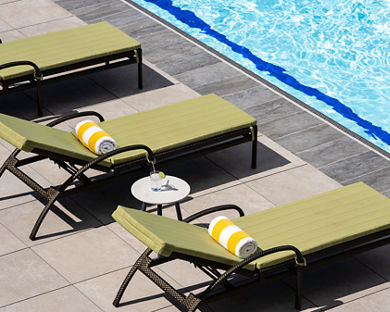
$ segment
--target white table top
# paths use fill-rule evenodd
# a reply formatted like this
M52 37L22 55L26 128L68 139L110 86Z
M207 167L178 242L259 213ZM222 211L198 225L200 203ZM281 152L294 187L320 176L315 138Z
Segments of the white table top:
M177 202L187 197L190 192L190 188L189 184L185 181L179 178L172 176L167 175L163 182L163 188L159 191L152 191L151 188L150 177L145 177L138 180L131 186L131 192L135 198L145 203L150 204L168 204Z

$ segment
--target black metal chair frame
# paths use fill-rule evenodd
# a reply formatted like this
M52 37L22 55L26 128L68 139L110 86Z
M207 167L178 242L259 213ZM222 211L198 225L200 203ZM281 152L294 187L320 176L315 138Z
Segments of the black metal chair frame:
M4 80L0 78L0 86L3 86L0 90L0 96L6 94L31 88L36 88L37 92L37 110L38 116L42 116L43 114L41 90L41 86L50 83L64 80L84 75L134 63L138 63L138 88L143 89L142 64L142 48L129 51L118 53L103 57L99 57L86 61L79 62L69 65L61 66L48 70L41 70L38 65L28 60L19 60L3 64L0 64L0 70L16 66L31 66L33 69L33 73L16 78Z
M385 245L390 243L390 229L381 231L303 256L301 252L294 246L286 245L260 251L253 255L232 266L196 257L178 253L172 253L170 257L157 256L153 258L149 255L154 251L147 248L133 265L121 285L113 302L114 307L121 307L121 299L132 278L137 271L141 272L161 289L163 290L167 299L181 311L192 312L202 305L222 298L230 294L242 291L248 288L263 284L269 281L279 279L294 274L296 278L296 285L295 308L300 311L302 304L302 281L303 271L335 260ZM177 259L185 260L193 264L212 279L208 287L199 294L190 293L187 297L177 290L151 268ZM291 260L269 267L252 271L244 268L249 263L264 256L286 250L294 252L296 257ZM183 220L185 222L190 222L211 213L231 209L236 210L240 216L244 215L242 209L234 205L222 205L203 210ZM246 281L233 285L231 281L235 274L247 277Z
M151 167L152 162L160 166L209 153L246 142L252 142L252 151L251 164L252 168L256 168L257 150L257 125L234 131L163 152L155 153L147 146L140 144L119 148L111 152L97 157L90 162L39 149L35 149L31 152L37 155L21 159L16 158L21 151L17 147L6 160L0 169L0 178L6 169L8 170L40 195L47 202L35 224L30 235L31 240L35 240L39 228L46 215L58 198L93 187L124 178L138 173L149 172ZM52 186L47 189L44 188L18 168L44 159L49 159L53 161L61 168L68 172L70 176L62 185ZM144 149L147 154L147 158L143 157L109 167L104 166L99 163L104 160L115 155L137 149ZM99 113L90 111L68 114L51 122L46 125L52 127L68 120L86 116L96 116L101 122L105 120ZM85 172L90 169L95 169L102 172L102 174L90 178L85 175Z

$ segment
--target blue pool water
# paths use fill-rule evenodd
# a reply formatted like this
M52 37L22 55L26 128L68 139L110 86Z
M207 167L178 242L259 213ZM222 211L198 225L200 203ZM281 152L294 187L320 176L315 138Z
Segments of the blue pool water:
M390 0L262 0L131 0L167 21L297 98L386 151L390 151Z

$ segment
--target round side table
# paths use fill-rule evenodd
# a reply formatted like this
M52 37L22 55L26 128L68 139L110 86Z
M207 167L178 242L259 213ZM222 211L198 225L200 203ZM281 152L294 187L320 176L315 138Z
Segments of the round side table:
M138 180L131 186L131 192L133 196L137 199L143 203L141 209L145 211L147 204L152 205L157 205L157 211L158 215L162 215L162 204L175 204L177 216L178 220L182 220L182 216L179 201L183 199L188 196L190 192L190 188L189 184L185 181L179 178L172 176L167 175L164 180L162 188L160 191L152 191L151 188L150 177L145 177Z

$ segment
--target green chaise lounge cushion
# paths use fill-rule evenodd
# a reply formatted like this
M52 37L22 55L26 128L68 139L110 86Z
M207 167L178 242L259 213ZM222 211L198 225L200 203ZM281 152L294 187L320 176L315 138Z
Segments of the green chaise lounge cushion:
M117 141L118 147L122 147L137 144L143 144L148 146L156 153L178 147L238 129L244 129L256 124L256 120L229 102L215 95L211 94L158 108L121 117L98 124ZM35 148L83 160L89 161L97 157L97 156L84 147L72 133L6 115L0 113L0 137L23 151L30 152ZM104 161L102 165L109 166L144 157L145 153L142 149L117 155Z
M100 126L116 140L119 146L127 146L133 144L143 144L149 146L154 153L158 153L176 148L233 131L250 127L256 124L256 120L252 117L226 100L214 94L211 94L154 109L102 122ZM139 157L145 152L136 151L115 155L111 161L115 164L124 162L133 157Z
M89 161L97 157L80 143L70 132L50 127L4 114L0 114L0 137L17 148L27 152L31 152L35 149L39 149L82 160ZM110 160L105 160L104 165L109 166L111 165Z
M76 64L80 62L120 53L135 50L141 47L140 43L112 25L106 22L102 22L89 25L35 36L7 42L0 44L0 60L1 64L16 61L33 61L43 71L68 65ZM18 66L0 70L0 79L7 80L31 74L34 70L29 66Z
M305 255L382 230L390 228L390 199L361 182L350 185L318 195L269 209L233 220L233 222L258 241L260 248L264 250L269 248L287 244L295 246ZM242 260L233 255L213 240L207 233L207 229L168 218L124 207L119 205L113 215L114 219L128 231L150 248L161 255L170 256L172 252L180 253L232 265ZM292 258L293 254L289 252L281 252L256 260L248 265L247 269L265 268Z

